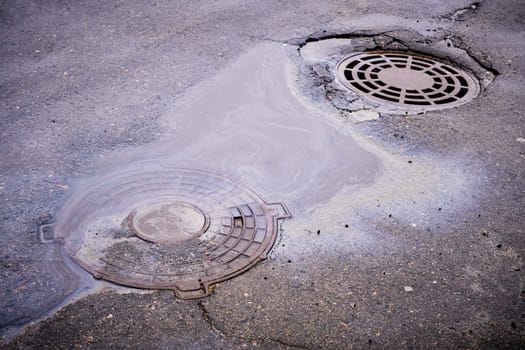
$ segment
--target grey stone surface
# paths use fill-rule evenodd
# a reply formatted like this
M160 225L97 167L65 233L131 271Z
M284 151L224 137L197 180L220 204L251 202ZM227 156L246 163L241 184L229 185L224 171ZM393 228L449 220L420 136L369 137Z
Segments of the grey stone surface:
M524 55L525 5L519 0L469 2L465 1L300 1L199 1L188 2L2 1L0 5L0 287L0 319L2 348L184 348L188 349L277 348L442 348L523 349L525 341L525 276L523 272L524 234L525 144L516 140L525 138ZM297 66L297 94L332 118L341 135L372 140L377 154L381 153L388 182L378 174L375 183L320 203L317 208L294 212L294 219L284 223L282 237L272 256L244 274L217 286L213 295L199 302L178 302L167 292L121 294L121 289L83 296L77 294L92 284L84 274L61 263L64 258L53 244L41 244L37 225L51 222L63 199L79 178L98 173L106 158L117 159L120 151L130 153L174 136L159 121L176 107L181 96L197 84L210 80L255 46L269 42L298 48L308 41L337 37L357 40L391 40L378 34L388 32L400 41L424 46L448 37L496 77L473 102L450 110L407 116L382 114L379 118L359 123L345 123L345 112L334 107L318 74L298 54L290 56Z

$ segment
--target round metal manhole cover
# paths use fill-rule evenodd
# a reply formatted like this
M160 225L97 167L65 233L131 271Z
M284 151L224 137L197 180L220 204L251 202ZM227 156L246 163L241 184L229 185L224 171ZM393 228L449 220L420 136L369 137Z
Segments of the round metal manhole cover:
M153 201L155 202L145 204L138 208L133 210L129 217L129 226L136 235L145 240L151 242L178 242L194 238L204 233L207 229L209 225L209 218L197 207L188 203L177 201Z
M133 287L159 289L172 289L181 300L208 296L212 284L232 277L246 270L267 256L277 237L279 220L291 216L283 203L269 203L249 188L216 174L161 165L148 165L110 174L93 182L83 183L69 198L58 213L55 236L75 262L98 278Z
M367 99L409 111L427 111L454 107L470 101L479 94L479 85L476 79L468 73L462 70L428 56L398 52L371 51L352 55L342 60L337 66L336 77L344 86Z

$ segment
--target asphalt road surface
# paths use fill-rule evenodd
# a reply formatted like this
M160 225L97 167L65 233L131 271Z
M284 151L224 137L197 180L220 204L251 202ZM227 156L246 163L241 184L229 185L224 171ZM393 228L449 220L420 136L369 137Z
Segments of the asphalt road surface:
M7 349L129 349L420 349L517 349L525 347L525 278L523 260L525 245L525 99L523 93L525 70L525 2L517 0L491 1L232 1L45 1L0 1L0 347ZM81 220L82 211L60 216L75 195L96 191L100 178L152 161L219 173L247 186L268 200L286 203L293 217L280 222L278 239L269 257L238 276L216 284L210 296L192 301L177 300L171 290L141 290L94 279L70 258L51 229L57 220ZM369 50L391 50L421 53L468 70L479 82L479 94L471 101L456 107L420 113L405 112L358 98L334 79L335 65L348 54Z

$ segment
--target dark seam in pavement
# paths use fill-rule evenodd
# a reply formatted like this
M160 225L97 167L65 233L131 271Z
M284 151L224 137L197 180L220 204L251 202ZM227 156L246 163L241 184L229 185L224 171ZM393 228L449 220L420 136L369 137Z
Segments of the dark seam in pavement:
M490 62L481 59L471 52L469 48L460 37L456 36L452 33L445 35L445 39L451 40L454 46L462 50L473 60L480 66L494 75L494 80L500 73L498 70L494 68Z
M344 34L331 35L319 38L315 37L306 39L303 43L299 44L299 50L305 45L310 42L316 42L318 41L336 38L372 38L377 46L370 50L385 49L385 47L378 45L375 39L381 35L391 39L393 43L397 43L418 54L418 50L414 49L410 44L396 37L390 33L395 33L397 31L386 31L374 34L367 34L356 32ZM447 39L453 42L454 46L463 51L474 61L481 67L493 74L495 78L501 73L491 65L492 64L481 59L471 52L469 47L464 42L461 38L451 33L444 32L443 37L434 41L446 40Z
M261 343L268 342L277 343L284 346L299 349L305 350L309 350L310 348L299 345L293 344L289 344L278 339L274 339L270 338L266 339L254 338L247 338L240 336L228 335L224 332L219 329L214 323L211 317L209 312L200 300L197 304L202 313L204 321L209 325L211 329L217 333L223 338L227 339L228 338L232 339L236 339L244 341L255 341Z
M392 35L390 35L387 33L383 33L379 35L382 35L392 40L392 42L388 43L387 46L393 43L397 43L401 45L410 50L414 51L407 43L400 39L399 39ZM387 47L383 47L377 44L376 39L376 37L373 37L374 42L376 45L376 47L372 49L374 50L379 49L385 50L386 48Z
M347 39L372 38L376 46L369 50L383 50L387 49L384 45L380 45L376 40L378 37L383 36L393 40L386 46L396 43L402 45L408 50L418 53L418 50L413 49L409 44L402 40L395 37L396 30L389 30L376 33L363 32L359 31L347 33L334 33L319 35L313 34L307 37L294 38L287 40L279 40L268 38L262 38L264 40L297 46L297 50L300 51L305 45L309 43L332 39ZM500 73L490 63L485 62L470 51L467 45L465 45L462 39L452 34L444 32L441 38L435 39L432 41L436 41L448 39L452 41L456 47L462 50L475 62L481 67L493 74L495 79ZM457 10L456 12L461 10L468 9L472 6L477 6L476 10L480 7L480 2L475 2L468 7Z
M481 1L477 1L472 3L465 7L460 8L456 10L453 12L443 15L437 18L453 21L460 21L463 19L459 19L463 16L469 12L474 12L478 11L481 6Z
M473 60L480 66L494 75L494 80L501 73L491 65L492 64L481 59L471 52L469 48L460 37L456 36L452 33L447 33L444 38L449 40L458 48L462 50ZM472 3L465 7L457 9L452 13L439 17L441 18L445 18L452 21L457 21L457 18L462 15L471 11L476 12L480 9L482 5L482 1L477 1Z
M371 33L368 31L358 31L347 33L327 33L324 31L320 35L315 33L305 37L294 38L287 40L277 40L269 38L265 38L265 40L288 44L296 46L298 51L308 43L316 42L331 39L345 39L368 38L372 38L377 46L371 50L386 49L377 43L376 38L380 36L384 36L393 40L389 45L393 42L400 44L408 49L417 53L410 45L402 40L395 37L394 34L397 30L389 30L376 33ZM442 38L436 41L447 39L451 40L457 48L462 50L475 62L481 67L493 74L495 79L500 73L500 72L492 66L492 64L481 59L471 52L468 46L464 43L462 39L450 33L444 32ZM455 10L452 14L447 15L440 17L443 18L448 16L451 17L456 16L458 12L465 11L478 11L481 6L481 2L477 1L472 3L466 7Z
M326 30L321 34L314 33L310 35L302 37L293 38L286 40L281 40L270 38L265 37L257 38L260 40L273 42L285 44L293 46L297 46L298 51L308 43L316 42L331 39L344 39L367 38L372 38L389 33L395 32L395 30L390 30L382 32L376 33L372 33L364 31L359 31L347 33L332 33L326 34Z
M332 33L319 35L313 34L309 36L300 38L294 38L287 41L286 43L298 46L298 50L305 46L306 44L330 39L345 39L368 38L373 38L377 36L383 35L387 35L389 33L396 32L393 30L390 30L377 33L365 31L358 31L347 33Z
M230 336L228 336L220 330L217 328L215 326L209 315L209 313L208 311L202 303L202 302L199 301L197 304L202 313L202 315L205 321L209 324L210 328L224 338L228 338Z
M500 74L499 71L494 68L491 63L485 62L472 53L467 45L463 41L460 37L453 35L455 34L449 33L450 34L445 33L443 37L436 41L443 40L447 40L447 39L452 41L455 47L463 51L474 61L482 68L494 75L494 79ZM414 49L407 43L400 39L398 39L390 35L384 34L384 36L388 37L399 43L415 53L418 53L418 50Z
M296 44L292 44L290 43L286 40L282 40L270 38L264 37L254 37L252 36L249 38L264 41L266 41L278 43L285 44L289 44L293 46L296 46Z
M373 38L377 36L384 35L391 38L405 46L407 46L399 40L387 34L395 32L398 30L388 30L383 32L375 33L368 31L356 31L348 33L336 33L323 30L322 33L317 32L307 36L294 38L286 40L281 40L269 38L261 38L259 39L297 46L299 50L308 43L331 39L347 39L369 37ZM460 8L451 13L443 15L437 18L455 20L454 18L459 16L462 12L473 11L473 12L478 11L481 6L481 1L476 1L463 8Z

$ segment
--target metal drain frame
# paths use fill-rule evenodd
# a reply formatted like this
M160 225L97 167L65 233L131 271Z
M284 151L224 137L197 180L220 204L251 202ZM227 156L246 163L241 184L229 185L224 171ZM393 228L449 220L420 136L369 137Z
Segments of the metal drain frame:
M434 57L410 52L378 50L355 53L342 59L337 65L335 71L336 79L344 86L364 99L393 107L397 110L405 110L409 112L422 112L456 107L474 99L480 93L480 85L477 79L470 73ZM412 71L425 73L433 81L433 85L421 90L390 86L380 79L379 74L383 71L391 68L404 69L408 68Z
M100 263L112 255L104 255L94 262L85 259L85 256L77 254L81 249L88 225L79 216L85 215L87 221L91 220L95 212L101 209L95 205L96 209L86 209L86 203L100 201L105 204L107 200L111 200L111 190L120 191L118 183L107 185L115 178L129 184L128 177L117 172L96 181L95 187L99 187L98 193L89 192L77 197L73 192L57 215L57 223L54 229L56 240L73 261L98 279L102 279L125 286L149 289L164 289L173 290L178 299L194 299L209 296L215 284L231 278L244 272L266 258L274 246L279 234L279 220L290 218L291 214L285 203L269 203L260 195L246 186L215 174L198 170L164 166L150 171L151 179L164 181L162 171L189 173L211 179L208 184L199 182L200 178L191 180L200 186L197 190L207 196L211 186L213 186L217 180L229 189L220 188L220 194L229 193L239 193L239 205L231 198L210 198L217 203L224 202L220 213L210 217L215 228L222 227L216 233L222 235L216 243L221 249L228 248L232 250L245 249L246 254L249 248L253 248L252 242L243 248L237 243L229 243L232 237L240 241L246 241L245 232L251 233L252 240L258 247L252 255L229 266L237 256L226 262L228 268L223 270L212 266L213 271L224 271L224 274L209 274L192 271L190 275L178 278L176 273L166 279L133 279L134 275L150 272L137 270L113 274L111 268ZM76 229L80 230L80 241L78 236L67 239ZM72 214L74 218L71 223L63 220ZM203 260L196 263L207 266L208 262ZM171 265L165 268L169 270L179 268ZM129 217L125 217L123 223L129 223ZM100 193L104 193L104 198L97 197ZM237 235L234 230L243 233ZM149 244L160 244L145 241ZM152 190L151 185L147 191ZM166 184L161 185L165 189ZM203 276L194 277L199 274ZM242 250L239 254L244 254Z

